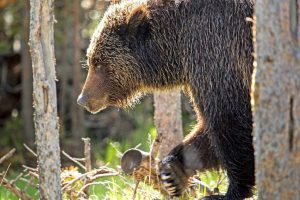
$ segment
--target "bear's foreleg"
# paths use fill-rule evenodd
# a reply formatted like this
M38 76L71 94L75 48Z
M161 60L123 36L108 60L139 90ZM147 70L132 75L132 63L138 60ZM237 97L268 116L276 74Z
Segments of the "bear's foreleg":
M209 134L204 132L201 130L197 130L183 142L175 147L163 160L159 165L160 173L162 184L168 191L171 196L180 196L187 185L189 177L195 174L197 170L203 171L204 170L219 167L219 161L216 156L213 148L210 143Z

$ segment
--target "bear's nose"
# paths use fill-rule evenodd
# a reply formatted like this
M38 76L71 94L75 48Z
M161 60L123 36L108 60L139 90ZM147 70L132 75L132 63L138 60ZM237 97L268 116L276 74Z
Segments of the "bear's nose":
M85 107L87 104L87 100L86 95L83 95L82 93L78 96L77 101L77 102L80 106Z

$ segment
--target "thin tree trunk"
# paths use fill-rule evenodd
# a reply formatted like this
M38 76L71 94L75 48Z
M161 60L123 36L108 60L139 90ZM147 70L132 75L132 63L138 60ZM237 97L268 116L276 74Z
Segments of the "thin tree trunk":
M72 70L73 68L73 81L72 102L72 137L74 141L74 143L78 146L82 146L81 138L85 136L84 132L83 117L83 109L79 106L78 106L76 101L77 99L78 94L80 94L81 88L81 68L80 64L81 54L81 44L80 31L81 33L80 26L80 0L74 0L73 7L74 29L74 38L73 42L74 46L74 56Z
M254 92L252 97L254 101L254 134L255 138L254 142L256 153L256 179L259 199L274 200L288 199L295 200L300 200L300 25L299 21L300 11L300 1L296 0L271 0L267 1L261 0L256 0L256 59L257 63L256 72L254 83Z
M162 140L160 146L159 152L159 156L162 160L174 147L182 141L183 137L182 123L181 112L181 97L180 92L170 92L168 93L158 93L154 94L154 100L155 112L154 116L157 133Z
M57 200L61 199L60 176L60 158L59 135L57 115L57 101L56 94L55 71L54 40L54 33L53 29L54 19L54 13L53 0L42 0L38 1L34 0L30 0L31 9L30 12L30 45L33 68L34 105L35 111L35 130L38 159L39 181L40 198L43 199L51 200L49 199Z
M32 95L32 73L31 62L30 58L28 42L29 40L29 11L30 9L29 0L24 0L23 14L22 33L22 46L21 50L22 56L22 115L24 135L24 141L28 146L33 147L34 143L34 137L33 118Z
M58 99L60 124L61 122L63 125L66 121L66 117L67 97L67 93L68 81L69 77L68 68L70 67L68 61L69 57L68 53L69 51L68 46L69 38L68 29L70 29L70 26L68 18L69 12L69 4L68 0L64 0L63 16L65 20L63 21L64 25L63 31L65 33L63 42L62 51L61 57L62 63L60 70L60 79L59 77L60 85L60 90ZM61 126L60 129L61 132L65 133L65 126Z

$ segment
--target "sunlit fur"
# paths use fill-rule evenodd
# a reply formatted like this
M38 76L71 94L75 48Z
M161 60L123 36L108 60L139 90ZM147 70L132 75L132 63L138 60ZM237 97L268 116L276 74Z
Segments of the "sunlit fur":
M190 135L170 153L169 158L174 158L186 174L189 169L202 170L223 167L227 170L229 181L229 187L224 199L241 199L251 196L254 183L254 152L252 144L252 119L250 101L250 90L253 58L252 54L253 50L251 28L252 24L246 18L252 18L254 0L180 0L175 2L170 0L151 0L147 1L127 1L109 8L105 14L93 36L87 52L89 74L82 93L87 95L88 109L96 113L107 106L114 106L123 107L129 105L144 93L167 90L176 88L181 89L190 97L198 117L198 124ZM172 159L166 159L167 163Z

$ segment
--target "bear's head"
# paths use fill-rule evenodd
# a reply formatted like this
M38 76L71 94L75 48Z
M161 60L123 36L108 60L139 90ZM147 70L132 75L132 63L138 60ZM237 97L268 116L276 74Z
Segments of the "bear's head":
M140 62L138 59L134 48L146 39L148 33L149 35L148 17L148 13L145 5L141 4L136 6L132 3L122 3L124 4L114 5L108 9L93 35L87 51L87 58L88 74L82 91L77 100L78 103L92 113L96 113L104 109L108 106L124 107L132 104L140 95L141 88L143 84L141 78Z

